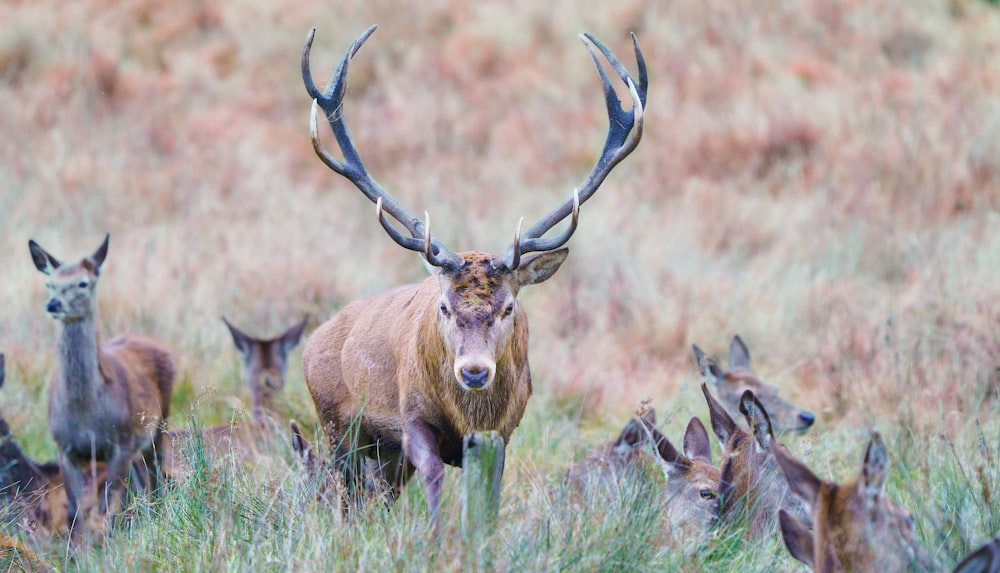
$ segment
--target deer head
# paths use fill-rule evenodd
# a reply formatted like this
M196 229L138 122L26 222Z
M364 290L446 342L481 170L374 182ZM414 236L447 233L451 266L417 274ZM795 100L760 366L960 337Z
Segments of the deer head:
M766 383L752 373L750 366L750 353L742 339L737 334L731 341L728 359L728 371L723 370L695 344L693 348L699 370L704 378L718 392L719 400L734 419L739 417L740 401L745 391L750 390L767 410L776 431L781 432L788 431L807 432L816 419L813 413L803 409L782 398L775 387Z
M34 264L38 270L49 277L46 282L49 296L45 309L52 318L68 322L93 318L96 312L96 287L101 268L107 255L109 243L109 234L102 243L92 255L72 264L63 264L34 241L29 239L29 248Z
M806 502L816 529L810 537L804 524L788 516L780 516L783 540L794 557L820 571L901 571L911 564L919 563L925 568L930 566L930 559L919 546L913 530L913 517L907 509L893 501L884 491L889 465L888 451L879 433L873 432L863 459L860 476L852 482L840 484L821 479L783 447L774 447L774 455L783 471L792 492Z
M273 397L284 388L287 368L287 358L289 351L298 344L309 318L307 314L297 323L275 338L265 339L252 337L233 325L225 317L221 318L230 331L235 345L243 358L246 381L253 395L255 417L259 416L263 409L273 409Z

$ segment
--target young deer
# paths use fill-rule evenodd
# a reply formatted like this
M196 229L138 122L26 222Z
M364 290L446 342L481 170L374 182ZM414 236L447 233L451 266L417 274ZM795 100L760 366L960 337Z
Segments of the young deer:
M587 452L585 459L567 469L566 482L581 490L591 483L597 483L607 486L617 485L625 474L637 465L643 454L643 447L648 443L649 435L643 428L644 424L650 427L655 427L655 411L650 407L641 415L641 420L634 418L630 420L617 438L596 447Z
M412 216L370 176L347 130L344 104L350 60L374 31L373 26L352 43L324 92L314 86L308 60L316 29L308 33L300 64L306 89L312 99L311 136L315 152L329 168L351 181L376 207L377 221L398 245L422 254L435 275L425 280L351 303L315 331L304 346L303 363L305 377L334 453L343 463L349 486L356 490L360 474L358 453L379 460L382 479L396 494L416 470L426 490L432 523L437 524L445 464L461 467L463 436L474 432L496 430L506 442L519 423L532 390L528 361L528 316L516 299L521 288L546 281L557 271L569 252L563 247L577 227L580 206L593 195L614 167L637 147L640 140L647 83L646 66L633 35L633 44L639 68L639 82L635 81L609 50L589 34L582 36L600 73L610 124L605 146L591 173L570 197L522 234L519 226L513 241L502 256L476 251L457 254L431 235L429 223ZM633 109L624 110L593 48L601 52L630 91ZM335 159L320 142L317 125L318 109L323 110L345 159ZM557 237L543 238L543 234L571 215L569 227ZM387 214L406 230L394 227Z
M62 474L57 463L52 462L40 464L28 458L14 440L9 424L0 411L0 522L4 523L22 519L30 529L57 532L63 531L67 523L67 502ZM106 465L100 462L84 471L84 514L95 519L92 511L96 496L96 486L106 478ZM5 356L0 352L0 389L5 379ZM96 521L90 526L98 526Z
M719 486L720 502L720 521L731 524L746 523L746 538L758 538L772 530L777 522L778 508L784 508L807 520L807 513L798 501L788 495L788 485L780 471L774 455L777 445L767 411L750 390L745 391L738 406L750 429L749 433L739 427L723 406L713 396L704 382L701 387L709 407L711 425L716 436L722 445L723 455Z
M263 423L268 413L274 413L274 396L284 388L287 368L287 355L299 342L309 318L307 314L297 323L275 338L265 339L251 337L233 325L225 317L221 318L231 333L235 346L242 355L246 382L251 391L253 402L253 420L258 423Z
M815 420L814 414L795 405L779 396L777 389L773 386L766 383L752 373L750 369L750 354L745 344L737 334L731 341L728 359L729 371L724 371L695 344L693 348L699 370L704 378L718 393L719 399L732 418L739 418L741 399L745 391L751 390L769 414L775 430L779 432L793 431L804 433L811 427Z
M98 460L108 463L108 472L99 504L99 514L104 515L112 498L121 494L134 456L141 455L146 467L148 484L155 489L160 455L162 424L167 419L175 372L172 357L157 341L139 336L121 336L101 346L97 329L97 283L108 249L109 235L92 255L72 264L61 263L34 241L29 241L29 249L36 268L48 277L46 285L50 296L45 308L49 315L63 324L58 343L58 366L52 378L49 405L49 425L59 450L59 466L65 481L68 504L68 526L72 535L80 513L80 504L84 486L84 470Z
M913 529L913 517L905 508L892 500L883 490L889 467L888 451L879 433L873 432L865 453L860 476L852 482L840 484L821 479L783 447L774 448L774 455L785 475L791 491L806 502L816 531L812 534L801 520L783 511L780 515L782 536L792 556L820 572L847 571L866 571L897 572L914 568L925 570L933 568L933 563L917 542Z
M656 458L663 469L667 481L665 495L666 512L674 535L688 537L702 533L710 527L718 517L720 509L719 496L720 470L713 465L709 438L703 423L696 417L692 417L685 432L682 451L678 451L670 441L646 418L642 420L651 442L655 446Z
M1000 534L971 553L955 568L954 573L1000 573Z

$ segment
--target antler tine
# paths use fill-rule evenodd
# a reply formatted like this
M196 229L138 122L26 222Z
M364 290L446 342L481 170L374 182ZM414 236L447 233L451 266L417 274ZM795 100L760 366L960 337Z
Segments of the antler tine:
M310 120L310 134L314 149L320 159L332 170L348 179L370 200L376 205L379 222L393 240L402 247L422 253L432 253L428 260L431 264L451 271L464 265L464 260L426 232L424 223L413 216L370 176L354 144L344 119L343 103L347 88L347 80L351 60L375 30L377 26L372 26L353 41L347 52L340 61L327 87L321 92L314 83L310 70L310 53L316 31L313 27L307 35L301 58L301 71L306 91L313 99ZM339 161L329 153L319 138L318 125L318 107L322 109L334 134L344 159ZM409 237L399 231L384 217L383 212L387 213L409 232Z
M513 244L502 254L501 263L508 271L516 270L522 255L528 252L550 250L560 247L571 237L576 228L580 205L587 201L597 190L615 166L633 151L641 140L648 83L647 66L634 32L632 38L638 69L638 84L611 51L602 43L590 34L584 34L580 36L594 61L604 92L609 121L608 133L601 155L584 181L574 192L573 196L565 200L527 230L518 245ZM632 102L631 110L624 109L594 48L601 52L621 79L628 87ZM573 218L570 227L559 236L543 241L542 236L572 212Z

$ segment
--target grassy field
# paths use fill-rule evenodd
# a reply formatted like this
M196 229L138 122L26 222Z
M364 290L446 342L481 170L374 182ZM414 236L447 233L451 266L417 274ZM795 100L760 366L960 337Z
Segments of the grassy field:
M368 167L412 212L431 211L436 235L454 249L503 250L519 217L536 220L577 186L600 152L607 121L595 72L576 34L589 30L633 68L627 32L636 31L651 71L645 140L584 207L567 263L553 279L521 294L531 318L534 395L508 449L501 526L479 553L500 570L798 570L778 539L749 548L735 535L718 534L703 544L673 542L655 502L660 476L640 476L607 503L580 505L561 485L562 472L588 448L615 435L643 399L652 399L669 438L679 440L690 415L708 419L689 345L721 358L736 332L749 344L756 372L818 417L811 433L784 441L822 476L846 480L857 472L869 429L878 427L894 455L888 491L913 510L924 545L945 568L1000 529L1000 52L1000 10L978 0L748 1L476 3L435 0L410 9L382 0L270 5L259 0L0 3L0 300L0 350L7 354L7 382L0 392L0 408L29 456L48 461L57 454L46 423L47 381L55 355L56 325L44 314L45 284L29 260L29 237L65 260L89 254L109 231L112 243L99 288L103 333L150 333L173 348L180 371L170 421L174 427L249 419L250 400L222 314L253 334L272 335L311 312L313 328L347 302L425 276L419 257L394 245L377 225L369 202L316 159L307 137L309 104L297 67L308 28L318 27L312 58L317 82L325 78L355 35L374 22L380 27L355 60L346 108L350 127ZM62 570L439 570L469 566L458 532L457 470L448 470L441 539L428 535L422 489L415 484L393 508L373 507L351 522L321 505L282 445L257 467L193 456L193 471L155 502L140 500L132 519L67 563L60 540L30 537L10 523L2 526ZM316 435L318 423L295 352L281 409Z

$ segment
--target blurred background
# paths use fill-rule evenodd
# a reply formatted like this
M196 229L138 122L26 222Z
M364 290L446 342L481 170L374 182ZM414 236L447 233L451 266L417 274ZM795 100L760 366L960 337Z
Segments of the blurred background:
M419 257L396 246L376 223L373 206L314 156L308 136L309 101L299 74L300 49L310 27L318 28L311 59L317 83L325 82L352 39L372 23L380 26L353 64L344 113L369 171L412 212L430 211L434 232L454 250L503 250L521 216L533 222L573 190L599 155L607 129L598 76L577 33L593 32L635 71L628 32L636 32L650 69L645 139L584 207L568 261L554 278L521 294L532 321L531 354L535 391L549 404L567 404L588 424L623 419L646 397L702 412L691 343L723 361L733 333L747 341L757 373L818 416L817 426L903 418L918 432L948 435L996 408L1000 364L1000 10L982 0L767 0L480 2L433 0L410 6L382 0L328 2L46 1L0 3L0 348L9 358L3 410L13 425L39 437L25 448L37 456L55 453L41 412L55 355L56 326L44 313L44 278L32 266L26 244L31 237L64 261L90 254L109 231L112 244L99 289L103 333L140 332L161 338L175 351L181 375L174 401L175 417L191 411L209 424L250 409L236 353L220 315L256 336L274 336L309 312L310 331L348 301L426 276ZM296 354L289 372L288 411L316 423ZM326 124L322 136L336 150Z

